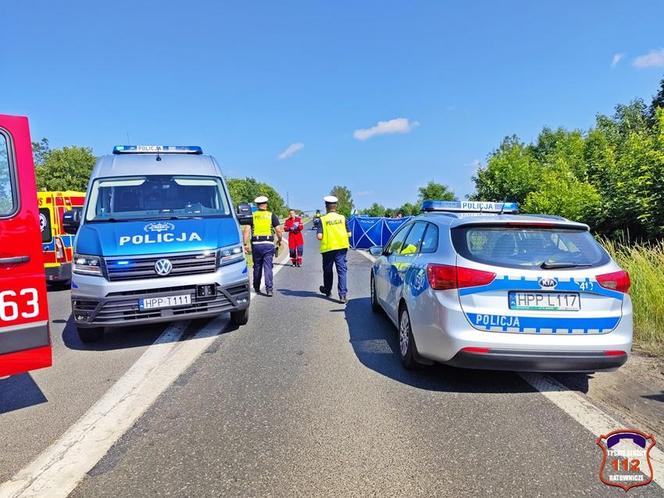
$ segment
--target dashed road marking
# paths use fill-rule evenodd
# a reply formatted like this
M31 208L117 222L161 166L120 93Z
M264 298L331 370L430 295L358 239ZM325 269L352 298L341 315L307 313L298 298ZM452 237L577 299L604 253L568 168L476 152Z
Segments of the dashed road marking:
M175 380L212 344L226 324L227 318L219 317L207 323L201 330L185 341L180 340L189 322L177 322L170 325L129 369L88 411L57 440L33 461L8 480L0 485L0 498L37 497L47 496L53 498L65 497L75 489L85 476L104 456L118 439L133 426L138 419ZM283 266L276 266L274 274L278 273Z

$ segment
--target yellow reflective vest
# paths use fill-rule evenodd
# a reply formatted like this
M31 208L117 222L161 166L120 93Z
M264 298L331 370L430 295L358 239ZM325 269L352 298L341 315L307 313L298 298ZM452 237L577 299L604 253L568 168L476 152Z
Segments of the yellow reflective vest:
M256 210L253 214L253 226L252 233L253 237L261 237L272 236L272 213L269 211Z
M346 224L346 220L344 216L335 212L331 212L321 216L322 230L322 235L323 235L320 246L321 253L323 253L334 250L349 248L349 239Z

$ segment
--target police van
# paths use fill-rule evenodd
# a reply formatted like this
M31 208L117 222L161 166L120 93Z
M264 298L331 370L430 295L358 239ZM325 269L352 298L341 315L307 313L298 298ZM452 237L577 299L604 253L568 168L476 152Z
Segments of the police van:
M67 219L67 231L76 232L71 289L72 311L79 336L83 342L98 341L106 328L207 317L230 311L231 325L238 326L248 323L250 296L248 274L238 221L220 167L214 158L204 154L198 146L115 146L112 155L100 157L93 169L86 196L86 204L79 220Z

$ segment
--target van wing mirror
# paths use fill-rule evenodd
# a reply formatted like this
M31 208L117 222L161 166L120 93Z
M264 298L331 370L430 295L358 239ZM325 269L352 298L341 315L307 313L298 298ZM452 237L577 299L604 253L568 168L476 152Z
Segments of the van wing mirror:
M63 216L63 228L66 234L76 234L80 225L81 219L82 208L78 207L75 207L70 210L65 212Z
M248 204L239 204L236 211L237 213L237 218L240 225L251 225L253 222L253 216L251 206Z

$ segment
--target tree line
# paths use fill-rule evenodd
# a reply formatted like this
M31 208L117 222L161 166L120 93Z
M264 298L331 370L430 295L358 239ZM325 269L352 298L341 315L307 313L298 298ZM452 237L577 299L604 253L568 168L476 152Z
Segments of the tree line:
M424 186L418 188L418 195L417 200L412 203L408 202L396 207L386 207L378 203L374 203L368 208L359 211L359 214L376 217L395 217L399 215L406 216L416 215L420 213L422 201L429 199L432 200L441 200L450 201L457 200L455 193L446 185L431 180Z
M598 114L593 127L586 131L544 128L533 143L525 143L515 135L506 137L497 149L489 155L485 166L481 167L473 178L476 190L470 199L498 201L514 201L520 203L522 212L553 214L588 223L595 232L607 237L628 240L652 240L664 236L664 78L658 92L648 106L641 98L616 106L612 116Z

